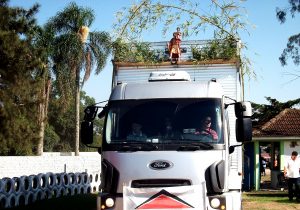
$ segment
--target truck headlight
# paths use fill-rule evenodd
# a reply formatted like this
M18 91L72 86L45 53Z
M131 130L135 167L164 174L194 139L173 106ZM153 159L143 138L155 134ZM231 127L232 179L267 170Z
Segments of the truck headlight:
M113 198L107 198L106 197L105 202L106 207L110 208L114 206L115 203Z
M214 209L221 210L226 210L226 201L225 197L219 196L214 196L216 197L211 197L209 198L209 202L210 206Z
M211 207L216 209L219 208L219 207L221 203L219 199L218 198L215 198L211 199L210 203Z

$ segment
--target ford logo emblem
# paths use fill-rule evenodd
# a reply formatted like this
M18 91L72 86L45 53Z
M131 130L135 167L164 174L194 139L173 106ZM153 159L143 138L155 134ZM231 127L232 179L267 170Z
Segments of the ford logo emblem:
M152 161L149 165L149 169L150 168L154 170L164 170L172 167L173 165L174 164L170 162L165 160L154 160L156 161Z

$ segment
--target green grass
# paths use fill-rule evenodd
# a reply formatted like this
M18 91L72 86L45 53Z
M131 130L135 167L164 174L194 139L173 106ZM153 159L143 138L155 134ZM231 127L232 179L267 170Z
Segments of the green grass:
M259 191L257 192L251 192L243 193L243 209L246 210L254 210L252 209L259 210L270 210L268 209L277 210L289 210L300 209L300 203L296 202L295 200L293 201L289 201L286 190L282 192L280 191Z
M287 198L287 193L269 192L270 191L266 192L262 192L244 193L243 196L243 200L253 201L257 202L261 202L280 201L287 201L288 197Z

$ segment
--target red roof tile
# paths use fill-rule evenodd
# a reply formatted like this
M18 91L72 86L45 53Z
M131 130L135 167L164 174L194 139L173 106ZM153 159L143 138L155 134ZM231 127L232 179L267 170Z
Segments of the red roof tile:
M296 137L294 136L300 137L300 109L286 109L282 111L279 114L263 125L259 128L257 129L253 129L253 136L256 137L276 137L285 136L287 137L292 136Z

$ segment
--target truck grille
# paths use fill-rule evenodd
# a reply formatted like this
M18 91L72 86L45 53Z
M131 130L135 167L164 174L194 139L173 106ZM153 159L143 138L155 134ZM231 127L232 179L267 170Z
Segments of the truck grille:
M131 187L134 188L150 188L167 187L184 186L192 185L190 184L192 183L188 180L174 179L145 179L143 180L133 180L131 184Z

